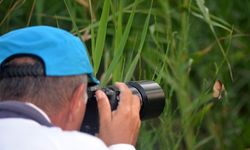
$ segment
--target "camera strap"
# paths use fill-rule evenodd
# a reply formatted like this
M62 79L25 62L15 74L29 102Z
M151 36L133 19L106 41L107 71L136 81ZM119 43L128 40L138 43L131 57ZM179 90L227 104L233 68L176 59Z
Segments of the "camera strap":
M35 121L40 124L44 126L51 127L53 126L41 113L34 108L22 102L14 101L2 101L4 102L0 102L0 119L5 118L18 118L29 119Z

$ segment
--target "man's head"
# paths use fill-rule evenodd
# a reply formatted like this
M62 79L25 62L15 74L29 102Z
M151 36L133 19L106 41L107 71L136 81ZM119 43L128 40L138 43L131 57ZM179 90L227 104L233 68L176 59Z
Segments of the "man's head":
M87 80L95 84L99 82L92 75L92 70L85 47L80 40L80 39L63 30L51 27L43 26L38 26L15 30L0 37L0 61L1 65L0 76L0 101L7 100L15 100L33 103L42 109L47 113L54 124L59 126L66 130L77 129L79 128L84 114L86 101L87 98L86 91Z

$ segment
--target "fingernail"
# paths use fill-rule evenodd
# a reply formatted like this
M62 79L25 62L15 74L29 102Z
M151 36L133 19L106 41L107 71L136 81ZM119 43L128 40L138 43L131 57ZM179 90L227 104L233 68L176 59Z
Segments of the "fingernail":
M119 86L119 90L122 91L124 90L124 86L122 85L125 83L119 82L115 82L115 85Z
M98 100L100 96L100 93L98 89L95 93L96 97L95 95L96 99L97 100Z
M97 100L103 97L103 93L99 90L97 90L96 93L96 100Z

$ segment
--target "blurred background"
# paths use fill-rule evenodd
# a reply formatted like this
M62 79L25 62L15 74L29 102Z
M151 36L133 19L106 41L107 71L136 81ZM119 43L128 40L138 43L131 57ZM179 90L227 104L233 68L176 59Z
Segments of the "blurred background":
M143 122L138 142L136 147L140 150L176 150L191 150L195 149L202 150L238 150L250 148L250 67L250 18L250 0L221 0L217 1L191 0L110 0L0 0L0 35L15 29L35 25L50 25L65 29L82 38L88 48L96 76L100 79L102 85L111 84L116 81L145 80L153 80L157 82L163 87L166 94L166 106L162 115L158 118ZM218 80L223 84L220 89L213 90L214 83ZM218 96L223 98L214 98L213 92Z

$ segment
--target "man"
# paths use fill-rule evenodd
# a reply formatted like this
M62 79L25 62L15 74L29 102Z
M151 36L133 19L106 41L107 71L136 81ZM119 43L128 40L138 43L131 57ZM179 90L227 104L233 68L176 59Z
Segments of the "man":
M126 85L122 83L115 84L120 90L120 101L117 110L111 112L110 105L107 96L100 90L96 91L97 106L98 106L100 126L99 130L98 137L91 136L85 133L77 132L80 128L84 115L86 107L87 99L86 89L88 84L97 84L98 82L92 75L93 71L88 58L86 50L80 39L65 31L57 28L45 26L35 26L21 29L10 32L0 37L0 61L1 65L0 76L0 150L40 150L56 150L54 149L63 150L94 149L98 150L107 149L122 149L130 150L134 149L140 125L139 113L140 107L140 102L138 97L133 95Z

